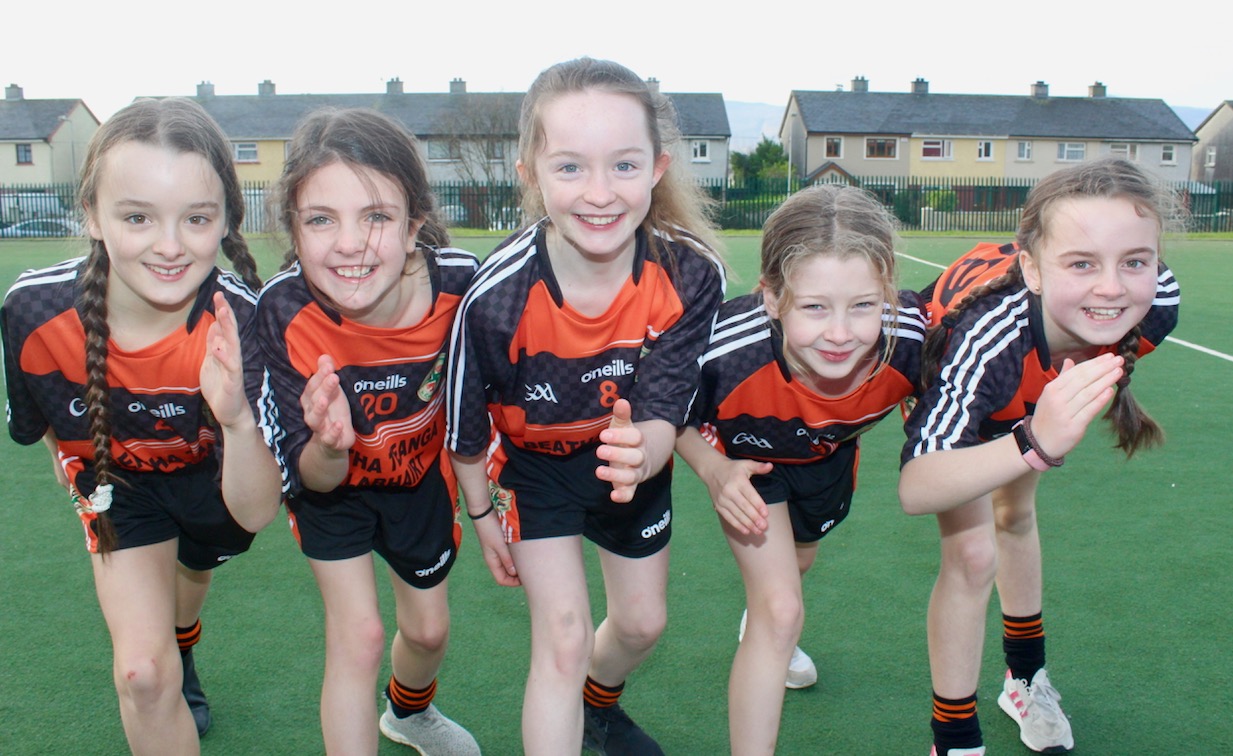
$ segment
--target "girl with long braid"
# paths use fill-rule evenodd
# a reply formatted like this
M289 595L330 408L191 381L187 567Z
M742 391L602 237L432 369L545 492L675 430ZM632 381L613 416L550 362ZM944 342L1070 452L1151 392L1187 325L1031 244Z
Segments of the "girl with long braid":
M1164 440L1160 429L1133 399L1128 384L1137 359L1158 346L1178 322L1178 283L1160 259L1161 233L1172 214L1173 198L1131 162L1104 158L1053 173L1033 188L1023 210L1016 245L981 245L951 265L927 291L933 327L925 343L922 372L923 395L908 420L899 493L904 510L911 514L936 513L941 533L942 563L929 605L928 634L934 701L934 752L939 756L985 754L975 705L987 605L995 582L1002 609L1007 667L997 704L1019 725L1021 739L1032 751L1055 753L1073 749L1072 731L1045 668L1040 541L1036 521L1035 493L1042 473L1060 465L1105 405L1119 448L1129 456Z
M195 753L211 718L191 654L213 567L248 549L254 533L274 518L280 499L279 471L260 429L254 402L263 373L247 334L260 281L240 229L245 207L227 142L217 125L193 101L139 100L120 111L96 132L84 161L79 194L91 243L89 255L22 275L7 294L1 312L11 436L20 444L45 443L52 452L57 480L67 488L83 523L99 602L112 639L115 678L124 730L133 753ZM224 272L215 266L220 246L237 273Z

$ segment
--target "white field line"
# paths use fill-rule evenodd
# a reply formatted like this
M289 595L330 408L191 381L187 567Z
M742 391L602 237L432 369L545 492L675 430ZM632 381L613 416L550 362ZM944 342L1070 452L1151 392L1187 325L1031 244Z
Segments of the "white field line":
M1165 340L1223 360L1233 362L1233 355L1226 354L1213 349L1196 344L1170 336L1166 336ZM899 256L905 259L930 267L944 270L946 266L927 260L909 255L901 252Z

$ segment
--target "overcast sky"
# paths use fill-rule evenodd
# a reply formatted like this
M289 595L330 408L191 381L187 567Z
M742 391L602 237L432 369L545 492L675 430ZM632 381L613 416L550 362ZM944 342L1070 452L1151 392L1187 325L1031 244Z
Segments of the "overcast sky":
M211 81L218 95L256 94L258 82L270 78L280 93L382 92L389 77L401 77L406 92L445 92L454 77L465 79L469 91L524 91L543 67L581 55L614 59L645 77L658 77L665 92L721 92L726 100L784 105L791 90L831 90L863 74L873 91L905 92L916 77L926 78L933 93L1028 94L1032 81L1044 80L1054 96L1086 96L1088 86L1099 79L1113 96L1164 99L1169 105L1212 109L1233 96L1233 65L1228 46L1228 18L1201 18L1200 4L1090 4L1073 0L1000 3L948 0L919 4L893 0L877 3L795 2L808 10L783 11L784 3L676 2L669 0L495 2L491 0L288 2L275 11L259 0L201 0L183 3L68 0L67 6L26 6L20 17L10 12L0 24L0 80L22 86L27 99L82 98L101 120L140 95L193 95L198 82Z

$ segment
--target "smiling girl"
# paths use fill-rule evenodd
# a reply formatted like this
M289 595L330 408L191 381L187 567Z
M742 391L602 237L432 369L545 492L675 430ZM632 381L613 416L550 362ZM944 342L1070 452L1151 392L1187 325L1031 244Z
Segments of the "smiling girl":
M443 392L439 391L446 342L461 295L477 266L474 255L448 247L448 235L436 217L425 168L412 137L397 123L373 110L323 111L309 116L294 133L276 196L277 213L295 246L288 253L289 268L267 284L258 303L258 329L284 434L277 444L292 528L321 591L325 607L326 654L320 713L327 753L377 753L378 742L374 691L385 647L372 552L386 561L396 603L397 632L390 647L392 673L378 729L390 739L427 753L478 754L480 749L468 731L441 714L433 702L450 628L446 581L460 544L456 484L447 458L441 453L444 431Z
M274 518L278 505L278 473L248 398L258 395L262 373L249 332L259 278L240 229L245 208L229 145L216 124L192 101L174 99L138 101L118 112L95 133L87 152L79 191L91 244L89 256L23 274L5 297L2 318L10 434L20 444L44 441L52 452L57 480L68 489L83 524L99 602L112 639L114 675L128 747L136 754L195 753L212 717L195 670L192 648L201 635L200 615L215 567L248 549L254 533ZM240 276L215 267L220 247Z
M518 170L524 186L524 208L535 221L488 257L467 294L451 344L449 371L449 445L489 569L500 584L524 586L531 615L531 663L522 716L523 745L528 754L578 753L586 726L586 747L608 754L658 754L660 748L617 704L627 676L651 653L664 628L671 514L671 456L677 427L684 423L697 386L698 362L723 294L723 268L712 248L698 190L674 171L668 149L675 128L672 107L632 72L616 63L579 58L541 72L522 103ZM594 630L583 559L583 536L598 545L607 598L607 618Z
M987 605L996 581L1002 609L1007 670L997 703L1019 725L1021 740L1034 751L1059 752L1073 748L1071 727L1045 669L1040 542L1036 522L1035 492L1042 473L1061 464L1105 405L1119 448L1129 454L1162 441L1162 432L1132 398L1128 384L1137 359L1159 345L1177 322L1180 289L1159 255L1162 232L1174 200L1131 162L1107 158L1053 173L1032 190L1022 213L1017 245L982 245L955 263L931 286L931 316L937 324L926 343L922 399L909 418L899 491L903 508L910 514L936 513L942 538L942 563L929 605L928 634L934 697L934 748L938 756L985 753L975 707Z
M733 754L771 754L775 751L785 687L804 688L817 682L814 662L796 645L804 622L801 578L815 560L820 539L847 517L855 488L860 437L915 390L925 326L923 301L914 291L895 292L895 226L885 209L866 193L850 187L818 186L796 193L769 217L763 231L759 291L724 303L703 363L701 388L691 423L678 437L677 450L705 482L744 580L748 608L729 682L729 727Z

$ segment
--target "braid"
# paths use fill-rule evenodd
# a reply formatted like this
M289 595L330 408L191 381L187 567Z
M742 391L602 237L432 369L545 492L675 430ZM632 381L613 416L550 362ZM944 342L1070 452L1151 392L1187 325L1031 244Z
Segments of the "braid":
M259 276L256 263L242 234L236 229L229 229L227 235L222 239L221 248L224 254L230 262L233 269L249 287L255 292L259 291L262 286L262 282Z
M986 296L1023 283L1022 271L1016 258L1005 274L972 289L941 318L940 324L929 328L922 348L921 389L926 391L939 375L950 332L955 327L961 314L974 303Z
M1165 439L1163 430L1138 403L1132 395L1129 385L1138 357L1141 327L1137 325L1127 333L1117 345L1118 353L1124 360L1124 375L1118 382L1115 397L1104 417L1110 424L1117 438L1115 447L1125 452L1129 458L1140 448L1149 448L1161 445Z
M79 302L85 335L86 389L85 402L87 406L94 451L94 470L96 487L112 483L111 426L111 411L110 392L107 380L107 367L109 331L106 298L109 269L109 258L101 240L92 240L90 253L81 275L82 286ZM109 512L101 512L96 515L95 526L100 554L105 555L117 547L117 536Z

